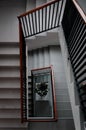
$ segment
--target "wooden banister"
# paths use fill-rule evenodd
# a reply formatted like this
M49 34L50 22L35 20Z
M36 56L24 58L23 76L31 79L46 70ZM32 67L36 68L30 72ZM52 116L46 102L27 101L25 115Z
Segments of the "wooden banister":
M78 11L83 19L86 25L86 14L82 8L77 0L72 0Z
M44 8L50 5L56 3L54 2L62 1L60 0L53 0L53 1L46 3L48 4L44 4L41 6L36 8L26 12L27 13L22 14L19 16L17 17L20 18L27 15L36 11Z

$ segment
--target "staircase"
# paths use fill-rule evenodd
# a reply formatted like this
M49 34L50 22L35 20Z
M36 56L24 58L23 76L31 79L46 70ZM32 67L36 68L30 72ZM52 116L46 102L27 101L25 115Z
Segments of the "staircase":
M55 83L56 93L57 103L56 101L57 106L58 118L58 122L43 122L37 123L39 122L33 122L29 123L28 129L35 130L43 130L47 128L47 129L52 130L52 129L57 130L55 129L64 130L72 130L76 129L77 130L81 130L80 127L80 118L79 103L77 107L75 103L74 92L74 82L71 82L71 79L69 79L71 83L70 86L67 87L62 57L62 53L64 60L67 60L67 57L65 57L65 48L66 47L62 46L63 42L63 40L61 44L61 48L60 47L58 34L58 30L56 29L54 30L52 25L51 27L50 25L53 18L54 18L54 21L56 24L55 18L56 13L53 17L51 16L50 21L46 22L48 27L53 30L51 31L47 30L46 26L44 23L42 28L45 29L42 31L49 31L46 33L47 32L42 33L40 28L38 31L35 27L35 32L33 27L35 23L34 22L33 26L31 25L33 29L32 33L29 34L27 28L25 32L24 27L24 23L26 23L26 17L23 18L24 21L21 20L21 23L23 23L23 27L24 37L26 41L27 49L27 64L29 69L27 70L29 78L28 82L29 90L31 89L30 85L30 78L31 74L30 73L31 69L49 66L52 64L53 66L55 78ZM8 43L10 42L2 43L0 41L0 130L26 130L27 128L27 123L21 123L21 111L20 90L20 74L19 69L20 71L19 54L19 47L18 43ZM79 95L81 99L82 108L84 109L84 113L86 113L86 102L85 89L86 85L82 84L79 89ZM34 0L29 0L30 4L29 5L27 0L27 11L29 8L29 10L39 6L40 5L50 1L51 0L36 0L34 3ZM40 11L40 16L39 20L40 26L41 27L43 21L41 21L41 18L47 13L43 14L42 15L42 11L45 12L45 10L49 13L51 9L53 14L53 7L54 9L58 7L58 3L55 7L54 3L51 8L44 9ZM61 16L57 25L55 24L55 27L59 27L61 21L62 15ZM69 62L67 62L66 67L70 68L65 68L70 70L72 68L69 66ZM80 66L85 66L86 61L85 60L85 53L84 54L84 61L82 65ZM31 108L31 104L28 104L29 109L29 113L32 112ZM34 15L35 17L35 13L34 12L31 17L32 20ZM35 35L35 34L37 30L38 35L34 36L31 35ZM31 38L27 38L28 36L33 36ZM82 48L85 52L85 43L84 45L84 49ZM84 72L86 72L86 68L84 68ZM28 93L30 98L31 93ZM79 77L83 71L78 75ZM62 52L62 48L64 48L63 52ZM86 80L86 76L84 79ZM73 123L73 119L74 117L74 121ZM74 124L75 122L75 126L74 128ZM51 24L53 25L54 25L54 23ZM61 3L60 6L61 8ZM60 15L60 10L59 13ZM49 15L47 16L50 17ZM25 27L26 29L26 24ZM86 25L85 28L86 30ZM85 42L85 37L84 40ZM73 116L72 114L73 111Z
M19 65L20 67L19 58L19 44L17 43L0 43L0 130L26 130L27 125L26 123L22 124L21 123L21 113L20 94L20 74Z

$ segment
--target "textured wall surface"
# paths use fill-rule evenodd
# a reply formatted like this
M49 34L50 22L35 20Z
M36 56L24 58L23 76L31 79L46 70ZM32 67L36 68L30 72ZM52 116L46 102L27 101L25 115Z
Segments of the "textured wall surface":
M25 5L26 7L25 3L26 5L25 1L21 0L11 0L13 1L9 0L8 1L4 0L1 0L0 3L0 42L18 42L19 40L19 29L17 16L24 12L25 12Z
M35 130L42 129L40 130L48 129L52 130L52 129L56 130L54 129L65 130L73 130L75 129L74 126L73 120L71 107L69 97L67 85L66 81L64 68L63 61L61 53L60 46L48 46L50 47L46 47L29 51L28 56L29 54L28 58L28 62L29 72L28 72L30 75L30 69L37 68L46 67L52 65L53 65L54 73L55 83L56 99L57 109L58 117L58 121L56 122L48 123L50 122L46 123L48 122L42 123L36 123L38 122L34 123L35 122L29 124L31 125L29 126L31 130Z

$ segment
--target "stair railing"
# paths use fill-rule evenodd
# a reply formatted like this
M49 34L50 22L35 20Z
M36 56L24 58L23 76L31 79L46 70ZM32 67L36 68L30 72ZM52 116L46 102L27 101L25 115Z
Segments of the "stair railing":
M20 85L21 89L20 89L21 103L21 122L22 122L26 121L27 113L27 104L26 99L27 101L27 97L26 94L27 96L26 89L26 51L25 40L23 35L22 28L19 20L19 32L20 36L19 34L20 46Z
M18 18L20 21L22 27L24 38L25 38L36 35L37 34L53 29L57 27L59 27L59 26L61 22L62 14L63 0L55 0L53 1L52 1L48 3L36 8L25 13L19 16L18 17Z
M26 78L27 80L26 73L26 49L25 38L35 35L40 33L45 32L49 30L53 29L57 27L61 24L62 14L63 0L55 0L51 2L50 2L39 7L25 13L19 16L18 15L19 23L19 30L20 40L19 38L20 42L20 77L21 93L21 122L26 122L27 120L27 97Z
M75 79L78 92L80 99L81 105L81 109L83 110L85 118L86 120L86 15L81 8L80 6L79 8L78 2L74 1L76 0L71 1L73 0L67 0L66 3L65 9L63 17L62 24L64 32L64 33L66 40L69 54L69 58L71 62L72 67Z

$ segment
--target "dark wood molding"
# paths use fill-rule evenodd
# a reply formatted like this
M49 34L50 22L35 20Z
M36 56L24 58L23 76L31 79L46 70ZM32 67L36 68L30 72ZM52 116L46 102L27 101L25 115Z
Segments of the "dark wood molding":
M75 6L83 19L86 25L86 14L81 6L77 0L72 0Z
M21 121L23 124L23 84L22 77L23 79L22 74L22 46L23 42L22 44L23 40L23 36L21 24L20 19L19 21L19 39L20 53L20 90L21 104Z

